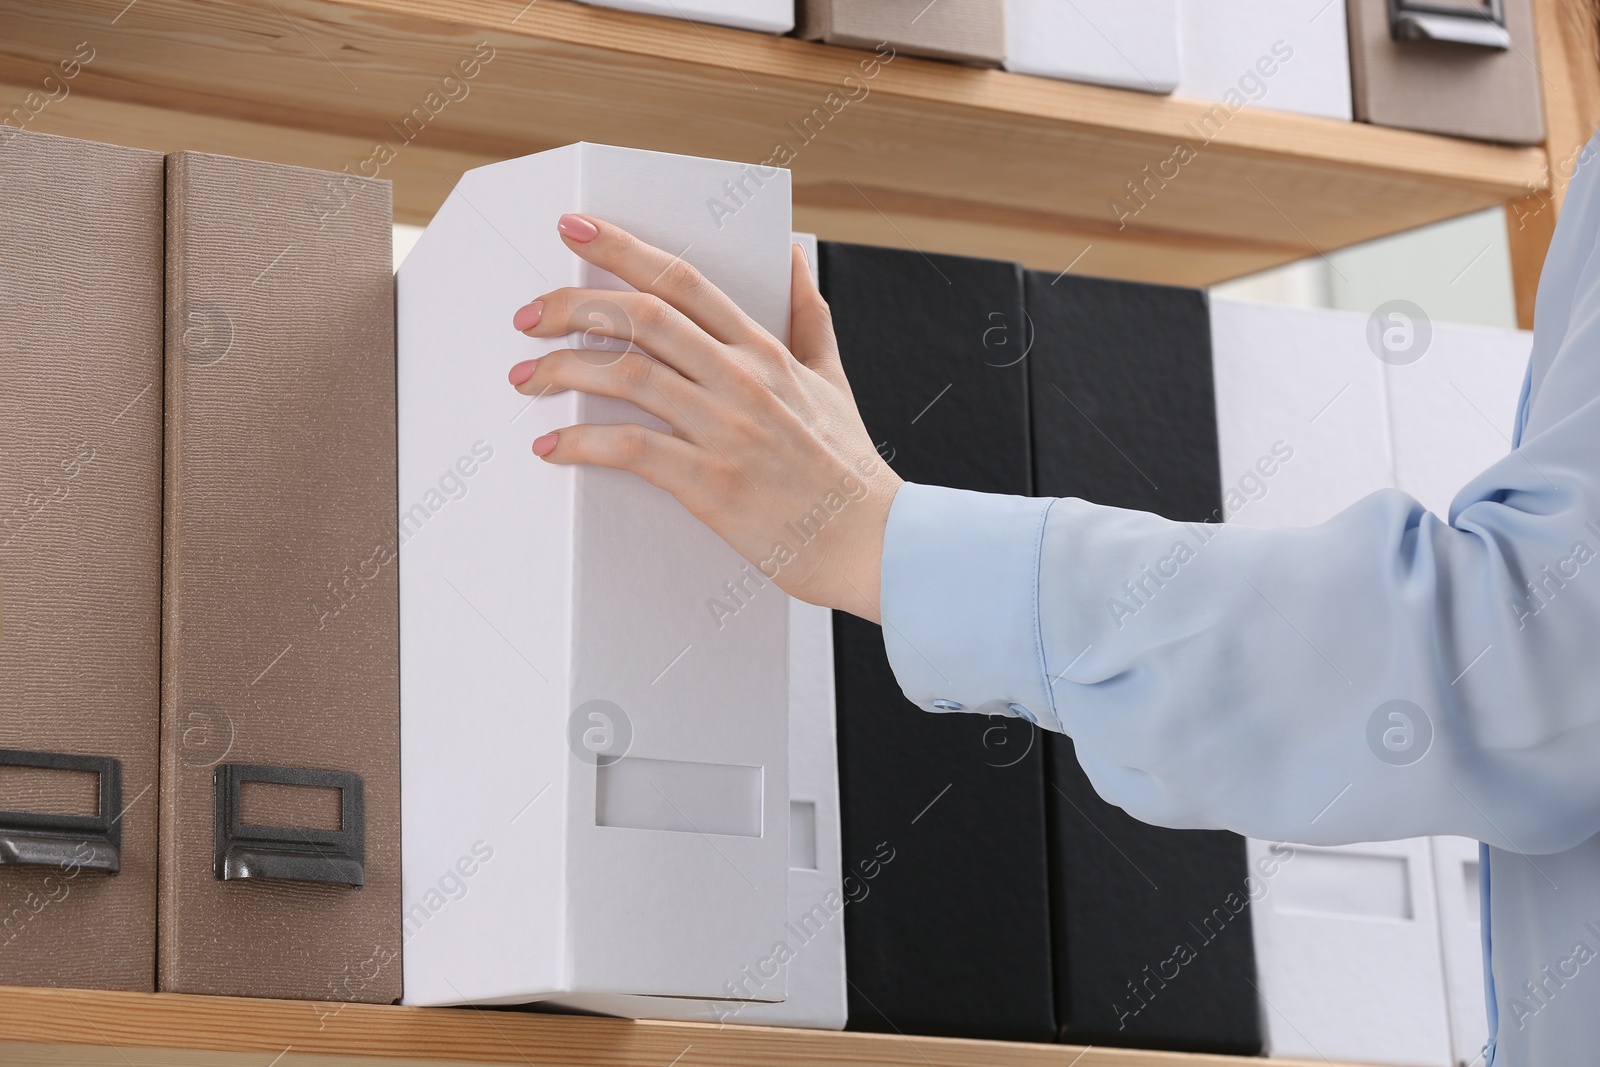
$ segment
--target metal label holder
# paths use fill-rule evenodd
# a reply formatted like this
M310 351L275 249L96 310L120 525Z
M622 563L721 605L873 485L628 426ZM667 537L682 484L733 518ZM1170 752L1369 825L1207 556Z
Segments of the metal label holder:
M1389 0L1390 29L1392 38L1398 42L1433 41L1491 50L1506 51L1511 47L1511 38L1505 22L1504 0L1483 0L1482 7L1476 10L1461 5L1431 2L1427 0Z
M0 765L92 773L98 776L98 813L92 817L30 812L0 811L0 865L51 866L66 869L74 866L115 875L120 871L121 763L116 758L0 748Z
M362 777L351 772L227 763L215 769L214 873L218 880L276 880L343 885L359 888L364 884L364 806ZM241 788L247 782L340 790L341 798L341 827L337 830L249 825L242 822Z

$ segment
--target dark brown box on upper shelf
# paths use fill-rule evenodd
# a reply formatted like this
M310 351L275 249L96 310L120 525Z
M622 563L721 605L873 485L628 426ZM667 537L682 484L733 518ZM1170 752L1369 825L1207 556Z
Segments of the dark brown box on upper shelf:
M1426 4L1399 3L1391 19L1391 0L1347 0L1354 112L1358 121L1445 135L1514 144L1540 144L1545 139L1532 0L1431 0ZM1460 14L1437 12L1439 8L1459 9Z
M1005 58L1004 0L851 0L800 0L797 35L835 45L873 49L884 43L897 52L987 66L999 66Z

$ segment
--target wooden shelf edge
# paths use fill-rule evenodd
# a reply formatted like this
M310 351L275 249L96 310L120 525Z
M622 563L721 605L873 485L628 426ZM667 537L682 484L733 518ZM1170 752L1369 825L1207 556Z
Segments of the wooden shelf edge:
M668 56L675 62L739 74L751 79L774 78L834 89L869 52L801 40L591 6L564 0L385 0L331 0L341 6L365 9L377 15L443 21L578 47L598 47L657 62ZM1296 157L1312 163L1423 176L1451 186L1492 192L1501 199L1530 195L1548 186L1543 148L1499 145L1279 111L1247 108L1229 117L1210 144L1273 158ZM901 56L874 78L873 91L917 102L948 104L991 113L1001 120L1031 119L1115 133L1137 132L1193 142L1196 127L1218 110L1214 103Z
M92 37L96 50L62 101L43 108L30 128L164 151L190 148L369 174L379 142L389 147L379 175L394 180L397 219L425 223L465 168L582 139L752 162L776 159L792 171L796 224L829 239L1016 261L1029 267L1178 285L1202 286L1541 193L1548 177L1543 149L1499 146L1272 111L1243 109L1200 143L1193 130L1217 105L899 56L856 83L859 99L827 115L822 105L873 53L554 0L190 0L81 0L55 4L0 0L0 82L19 101L76 41ZM434 119L417 110L440 79L481 46L494 52L458 102L438 103ZM1178 141L1197 150L1175 165Z
M32 1061L51 1064L172 1062L218 1064L371 1064L375 1061L414 1064L569 1064L583 1067L729 1067L753 1063L790 1067L1243 1067L1260 1059L1105 1048L691 1023L638 1021L467 1008L424 1008L0 986L0 1060L30 1062L3 1054L49 1056ZM1272 1060L1275 1067L1314 1067L1308 1061ZM122 1059L111 1061L94 1050L117 1049Z

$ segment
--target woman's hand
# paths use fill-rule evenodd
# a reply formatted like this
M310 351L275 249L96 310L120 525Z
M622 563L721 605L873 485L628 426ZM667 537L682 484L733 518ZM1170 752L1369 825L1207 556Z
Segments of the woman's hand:
M567 389L620 398L669 424L671 435L635 424L570 426L537 438L532 449L550 463L599 465L632 472L669 493L780 587L798 598L878 621L882 543L889 510L901 481L880 458L860 418L841 364L829 314L798 245L792 251L791 346L787 350L690 265L603 221L566 214L558 228L571 251L636 288L636 293L567 288L547 294L516 312L513 326L531 337L556 337L573 332L599 333L638 346L624 353L560 350L511 368L510 382L530 397ZM582 312L593 303L620 310L622 320L597 327Z

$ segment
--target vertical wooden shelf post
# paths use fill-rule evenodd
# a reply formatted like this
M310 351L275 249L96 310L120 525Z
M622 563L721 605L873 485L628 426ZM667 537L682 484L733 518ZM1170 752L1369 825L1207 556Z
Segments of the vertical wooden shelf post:
M1541 71L1549 174L1547 187L1506 204L1518 325L1532 328L1535 297L1542 266L1567 188L1579 164L1582 151L1600 123L1600 43L1597 39L1597 8L1592 0L1534 0L1538 58Z

